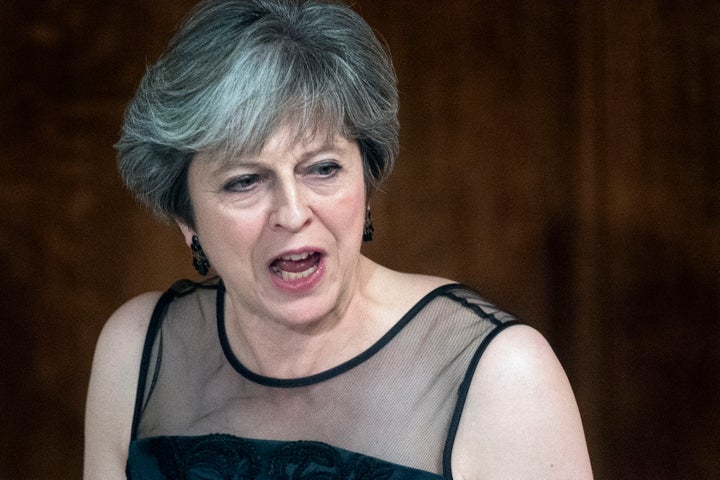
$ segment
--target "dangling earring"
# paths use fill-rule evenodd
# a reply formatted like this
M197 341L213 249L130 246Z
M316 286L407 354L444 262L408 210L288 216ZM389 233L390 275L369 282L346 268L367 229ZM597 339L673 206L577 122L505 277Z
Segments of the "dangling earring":
M197 235L193 235L192 239L191 248L193 259L193 266L197 271L201 275L205 275L209 272L210 265L209 261L200 243L199 239Z
M374 228L372 222L371 212L369 208L366 211L366 215L365 220L363 234L362 238L363 242L369 242L373 240L373 236Z

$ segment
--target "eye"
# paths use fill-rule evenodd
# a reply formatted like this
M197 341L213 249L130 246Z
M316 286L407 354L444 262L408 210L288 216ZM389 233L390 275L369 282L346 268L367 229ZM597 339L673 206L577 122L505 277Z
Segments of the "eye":
M260 175L254 174L246 174L231 179L223 185L223 190L230 192L245 192L250 190L261 181Z
M316 176L321 177L330 178L336 175L337 172L341 169L340 165L333 161L325 161L312 165L309 169L309 173Z

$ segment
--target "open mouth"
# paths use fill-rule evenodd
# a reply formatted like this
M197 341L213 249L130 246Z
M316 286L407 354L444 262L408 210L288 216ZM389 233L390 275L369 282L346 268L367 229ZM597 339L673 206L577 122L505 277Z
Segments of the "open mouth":
M322 255L318 252L303 252L301 253L291 254L285 255L274 260L270 265L270 269L272 273L286 281L292 281L301 279L309 276L316 272L319 266Z

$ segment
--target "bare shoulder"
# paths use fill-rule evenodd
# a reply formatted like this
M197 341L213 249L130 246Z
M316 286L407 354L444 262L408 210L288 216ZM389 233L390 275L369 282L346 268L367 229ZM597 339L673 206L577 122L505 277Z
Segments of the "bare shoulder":
M148 292L133 298L121 306L113 313L104 326L98 341L98 347L107 345L113 348L128 346L126 340L133 344L139 335L144 338L150 319L153 310L162 292Z
M506 329L491 342L480 361L474 376L454 445L452 459L454 478L465 479L510 479L514 478L591 479L592 474L582 425L574 395L566 375L550 345L540 333L528 326L518 325Z
M123 478L131 427L139 369L144 341L151 314L161 293L151 292L136 297L126 303L113 313L104 326L98 340L94 356L86 404L84 474L84 479L105 478Z

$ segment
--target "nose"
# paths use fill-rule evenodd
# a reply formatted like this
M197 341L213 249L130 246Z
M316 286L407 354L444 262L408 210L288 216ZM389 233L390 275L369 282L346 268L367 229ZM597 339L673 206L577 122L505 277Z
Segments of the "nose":
M305 225L309 223L312 216L312 211L307 202L303 190L293 181L286 181L284 182L278 182L277 188L275 189L273 210L270 218L273 228L280 229L295 233L301 230Z

